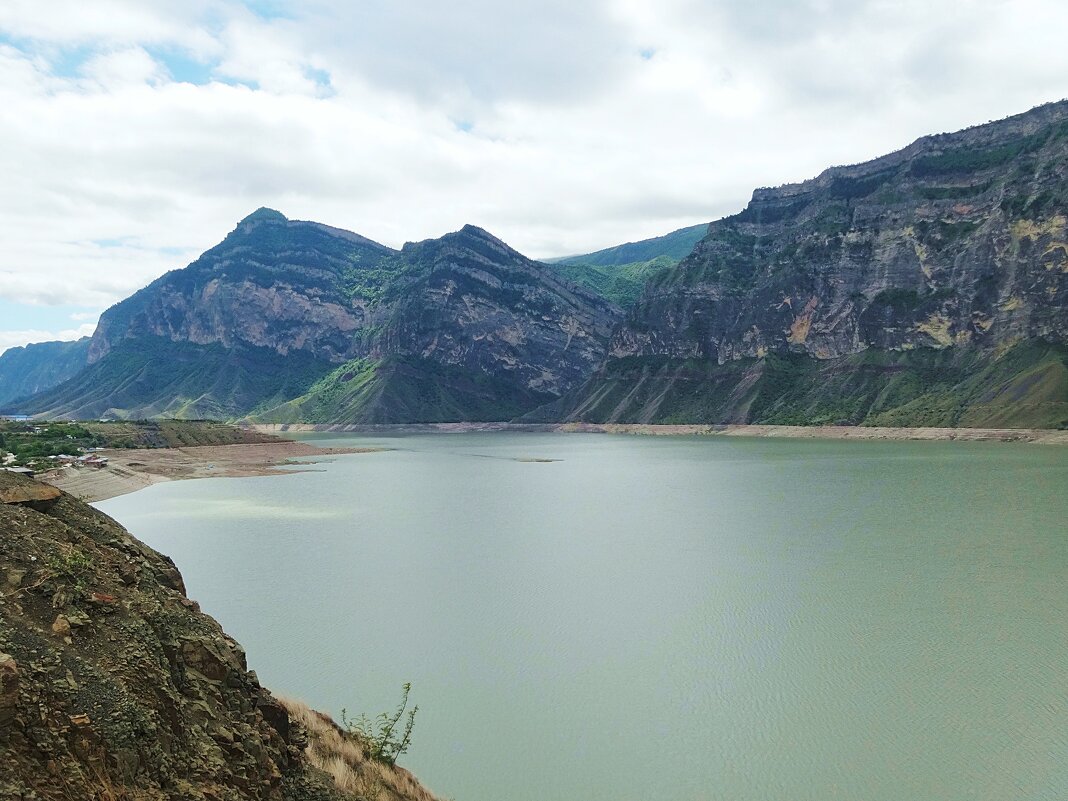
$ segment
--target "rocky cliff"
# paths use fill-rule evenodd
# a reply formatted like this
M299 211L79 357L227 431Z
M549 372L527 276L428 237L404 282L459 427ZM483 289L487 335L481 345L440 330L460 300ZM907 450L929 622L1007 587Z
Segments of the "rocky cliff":
M272 696L247 667L242 648L186 596L181 576L169 560L140 543L108 517L57 490L8 473L0 475L0 799L63 799L207 801L211 799L262 799L323 801L372 797L394 801L434 801L405 771L369 763L360 745L344 738L328 718ZM331 775L316 767L316 752L342 758ZM380 794L358 793L363 776Z
M1068 380L1064 345L1068 331L1068 102L1060 102L1001 121L954 133L926 137L897 152L860 165L830 168L811 181L756 191L745 211L714 223L686 260L652 280L611 343L609 363L590 383L539 415L603 421L782 422L896 422L900 424L1060 424L1068 422Z
M583 380L601 361L619 309L474 227L394 251L355 234L312 222L293 221L263 208L241 222L225 240L185 269L169 273L103 314L89 348L89 367L71 380L21 406L30 413L76 417L234 417L255 414L265 419L284 419L298 410L312 421L337 418L349 421L406 422L415 419L449 420L512 417L558 396ZM354 393L344 384L369 371L374 380L369 392ZM331 388L327 402L322 401L323 379ZM448 398L429 397L442 388Z
M443 238L405 245L399 257L407 267L401 279L390 289L377 317L381 321L366 356L342 365L295 400L256 415L261 421L366 423L506 420L554 399L581 382L600 365L619 310L589 291L567 281L543 264L528 259L480 228L468 226Z

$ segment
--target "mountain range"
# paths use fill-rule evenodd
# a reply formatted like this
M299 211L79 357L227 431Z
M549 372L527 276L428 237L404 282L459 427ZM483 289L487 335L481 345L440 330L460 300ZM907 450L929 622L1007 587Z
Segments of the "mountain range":
M87 348L85 368L72 378L17 404L20 411L51 417L178 417L347 422L405 422L509 419L556 398L585 379L602 363L609 336L622 315L619 308L588 290L567 281L546 265L532 261L473 225L435 240L406 244L399 252L347 231L312 222L293 221L272 210L260 209L241 221L225 239L186 268L170 272L105 312Z
M75 341L54 341L9 348L0 354L0 407L20 398L27 397L50 388L72 377L85 367L88 360L89 336Z
M740 214L652 239L547 263L532 261L476 226L394 250L353 233L260 208L190 266L169 273L105 312L90 342L31 346L0 355L0 404L28 414L69 417L203 417L284 422L375 423L501 420L665 423L669 422L1064 427L1068 422L1068 101L958 132L925 137L903 149L862 164L830 168L809 181L757 190Z
M607 362L583 386L527 418L605 422L731 422L961 426L1064 427L1068 422L1068 105L1060 101L1008 119L955 133L926 137L895 153L859 165L830 168L810 181L757 191L744 211L711 224L707 234L679 264L653 278L612 339Z

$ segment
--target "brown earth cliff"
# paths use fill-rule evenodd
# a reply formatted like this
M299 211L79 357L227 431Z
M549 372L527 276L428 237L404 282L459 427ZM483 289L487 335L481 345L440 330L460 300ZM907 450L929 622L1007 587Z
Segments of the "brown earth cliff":
M370 763L361 745L343 736L330 720L298 704L276 700L248 668L242 647L186 596L182 578L171 561L138 541L112 519L72 497L13 474L0 472L0 490L10 502L0 503L0 799L125 799L180 800L264 799L322 801L354 798L433 801L406 771ZM335 760L329 767L314 755L328 750Z

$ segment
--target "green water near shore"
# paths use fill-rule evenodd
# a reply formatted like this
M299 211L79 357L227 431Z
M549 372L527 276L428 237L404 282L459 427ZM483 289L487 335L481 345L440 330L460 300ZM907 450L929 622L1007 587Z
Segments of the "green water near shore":
M439 794L467 801L673 801L684 798L756 801L1035 799L1064 801L1068 788L1068 449L1004 444L822 441L497 433L384 437L305 435L306 440L337 446L385 445L395 450L339 457L300 475L166 483L98 504L147 543L176 559L192 595L243 644L264 685L333 712L392 709L406 680L420 709L412 751L401 761Z

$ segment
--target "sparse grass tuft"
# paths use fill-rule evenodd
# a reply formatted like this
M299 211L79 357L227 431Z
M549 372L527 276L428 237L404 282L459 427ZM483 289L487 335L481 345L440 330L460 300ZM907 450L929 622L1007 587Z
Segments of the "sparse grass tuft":
M403 768L383 763L372 758L369 747L345 732L333 719L297 700L275 696L287 710L292 721L306 728L309 744L305 753L309 763L330 775L338 789L364 801L441 801L420 785L413 775Z

